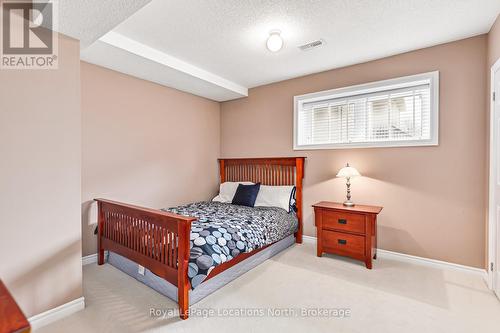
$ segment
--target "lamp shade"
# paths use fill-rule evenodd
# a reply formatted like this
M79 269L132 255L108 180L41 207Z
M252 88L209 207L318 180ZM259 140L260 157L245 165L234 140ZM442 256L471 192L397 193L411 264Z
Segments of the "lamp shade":
M360 173L353 167L349 166L349 164L347 164L346 167L341 168L343 169L340 169L336 176L337 177L345 178L349 178L353 177L360 176Z

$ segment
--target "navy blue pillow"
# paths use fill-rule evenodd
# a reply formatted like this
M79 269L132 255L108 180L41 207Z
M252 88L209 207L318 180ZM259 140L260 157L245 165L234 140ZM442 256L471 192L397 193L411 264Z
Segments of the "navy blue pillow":
M247 185L239 184L235 194L232 200L232 204L246 206L250 207L254 207L255 202L260 188L260 183L252 185Z

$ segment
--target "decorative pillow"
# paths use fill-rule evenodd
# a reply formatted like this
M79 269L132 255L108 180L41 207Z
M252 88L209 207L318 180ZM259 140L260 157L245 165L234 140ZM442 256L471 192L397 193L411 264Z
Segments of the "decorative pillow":
M232 204L251 207L254 207L255 202L258 194L259 193L260 183L251 185L247 185L239 184L237 188L236 192L232 201Z
M295 204L295 186L271 186L261 185L255 204L255 207L277 207L282 208L288 212L290 212Z
M296 187L294 186L292 191L290 201L289 212L293 212L292 211L296 213L298 210L296 204Z
M219 195L218 195L211 201L214 201L226 203L231 203L236 192L237 188L239 184L249 185L253 185L255 183L249 182L225 182L221 184L220 183L220 188Z

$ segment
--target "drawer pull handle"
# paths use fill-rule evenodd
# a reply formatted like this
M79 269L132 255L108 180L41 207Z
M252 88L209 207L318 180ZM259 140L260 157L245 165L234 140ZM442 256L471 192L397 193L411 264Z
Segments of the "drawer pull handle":
M342 245L346 245L347 243L347 241L342 239L338 239L338 243Z
M347 224L347 220L345 219L338 219L338 223L341 224Z

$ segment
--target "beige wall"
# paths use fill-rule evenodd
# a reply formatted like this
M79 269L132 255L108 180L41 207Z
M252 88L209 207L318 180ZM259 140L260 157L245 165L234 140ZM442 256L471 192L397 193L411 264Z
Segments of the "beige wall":
M210 199L216 194L218 183L218 170L217 161L220 151L220 107L219 103L125 75L83 62L81 62L83 131L82 196L82 214L83 254L87 255L96 252L96 237L92 234L95 223L95 205L91 200L97 197L103 197L150 207L162 208L190 202Z
M0 278L4 281L27 316L31 316L75 299L82 296L81 238L80 218L81 132L79 42L65 37L59 37L59 70L0 70Z
M500 15L498 15L496 20L491 29L488 35L488 69L494 64L496 60L500 58Z
M348 161L365 176L352 181L353 198L356 202L384 206L378 225L379 248L478 267L484 267L484 215L485 197L484 185L485 174L486 86L486 35L399 55L375 61L280 82L251 89L247 98L221 103L221 152L223 157L252 156L282 156L291 155L306 156L304 200L305 235L315 236L311 204L321 200L343 201L345 186L343 181L334 177L337 171ZM440 145L435 147L392 148L304 151L292 151L293 96L318 91L425 72L440 70Z

